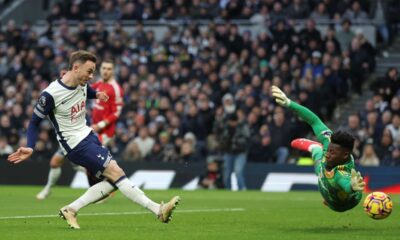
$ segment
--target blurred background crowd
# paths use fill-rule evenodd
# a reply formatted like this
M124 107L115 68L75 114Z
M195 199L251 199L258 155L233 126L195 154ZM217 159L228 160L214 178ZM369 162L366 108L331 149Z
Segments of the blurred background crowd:
M66 68L69 54L79 48L93 52L101 59L112 58L115 62L115 76L125 92L123 112L117 124L117 132L111 148L113 155L122 161L199 162L215 162L226 154L241 157L242 161L287 164L296 164L299 154L290 149L290 141L297 137L311 137L311 129L303 122L274 103L270 93L270 86L276 85L282 88L290 98L311 109L330 126L334 124L336 107L360 96L370 85L373 95L362 109L354 109L347 122L335 124L352 132L358 141L354 150L357 163L367 166L400 165L400 120L399 77L397 68L389 68L384 78L371 79L376 65L375 58L382 55L397 35L399 1L307 0L195 0L191 1L97 0L58 1L49 8L46 31L37 32L29 21L19 25L11 20L1 26L0 37L0 154L7 155L26 141L26 128L40 92ZM46 121L42 123L35 159L47 161L58 147L52 127ZM379 42L374 47L355 24L364 21L374 22ZM180 24L170 24L161 39L156 39L154 30L146 30L146 20L165 22L176 20ZM259 24L262 30L255 34L234 23L233 19L246 19L252 24ZM327 29L323 34L315 26L322 21L330 22ZM123 20L135 20L132 31L127 31ZM209 20L206 24L198 24L198 19ZM93 20L94 24L89 26L84 20ZM72 28L70 20L77 20Z

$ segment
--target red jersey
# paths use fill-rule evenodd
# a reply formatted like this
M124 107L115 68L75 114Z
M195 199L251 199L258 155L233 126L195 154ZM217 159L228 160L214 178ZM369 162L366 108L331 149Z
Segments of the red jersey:
M96 124L102 121L107 121L107 126L103 128L99 134L101 140L102 135L106 135L108 138L112 138L114 136L116 123L121 113L123 105L123 91L121 87L114 78L106 83L100 80L92 84L92 88L97 91L104 92L109 96L109 100L106 102L100 101L98 98L96 101L92 111L92 124Z

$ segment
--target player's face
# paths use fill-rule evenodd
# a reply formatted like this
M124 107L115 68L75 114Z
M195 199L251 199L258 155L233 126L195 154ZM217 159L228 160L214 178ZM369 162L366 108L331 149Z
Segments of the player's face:
M103 80L105 82L109 81L113 76L114 67L112 63L104 62L101 65L100 69L100 73Z
M328 147L328 149L326 153L326 158L327 166L330 168L332 168L338 165L340 165L346 162L348 158L349 153L339 145L334 143L330 143Z
M96 66L94 62L90 61L86 61L85 63L81 64L79 64L78 62L76 71L78 82L79 85L84 86L88 83L87 82L93 79Z

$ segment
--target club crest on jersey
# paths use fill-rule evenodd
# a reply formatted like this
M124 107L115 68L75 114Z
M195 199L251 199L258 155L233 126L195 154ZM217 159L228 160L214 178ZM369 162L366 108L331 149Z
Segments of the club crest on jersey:
M84 119L86 111L85 110L86 106L86 102L84 101L82 101L79 105L79 103L71 107L71 123L75 122L82 118L83 117Z
M40 106L43 107L47 106L46 105L46 97L45 96L41 96L39 99L39 101L38 101Z

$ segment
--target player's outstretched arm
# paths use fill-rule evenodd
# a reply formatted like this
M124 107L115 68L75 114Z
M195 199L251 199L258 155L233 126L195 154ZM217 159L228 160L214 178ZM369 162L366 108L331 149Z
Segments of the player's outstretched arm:
M33 153L33 149L28 147L19 147L17 151L9 155L7 160L12 163L17 164L28 159L32 154Z
M287 107L294 112L302 119L309 124L312 128L314 133L318 138L319 141L321 141L320 136L323 132L328 130L330 131L328 127L321 121L319 117L310 110L307 108L295 102L290 100L286 95L280 88L276 86L272 86L272 95L274 96L277 103L282 106Z
M39 127L41 122L48 114L54 107L54 101L51 95L46 92L42 92L38 102L35 107L27 130L27 147L20 147L17 151L13 153L8 156L8 161L15 164L19 163L28 159L32 155L39 133Z
M38 137L39 129L39 125L41 121L41 118L34 112L33 114L27 130L27 147L22 147L18 148L16 152L13 153L8 156L8 161L12 163L17 164L21 162L26 160L32 155L35 144Z
M27 147L21 147L15 152L9 155L7 160L12 163L17 164L28 159L32 154L38 137L39 131L39 127L41 122L54 108L54 100L52 96L47 92L42 92L42 94L40 95L38 103L35 106L27 131Z

